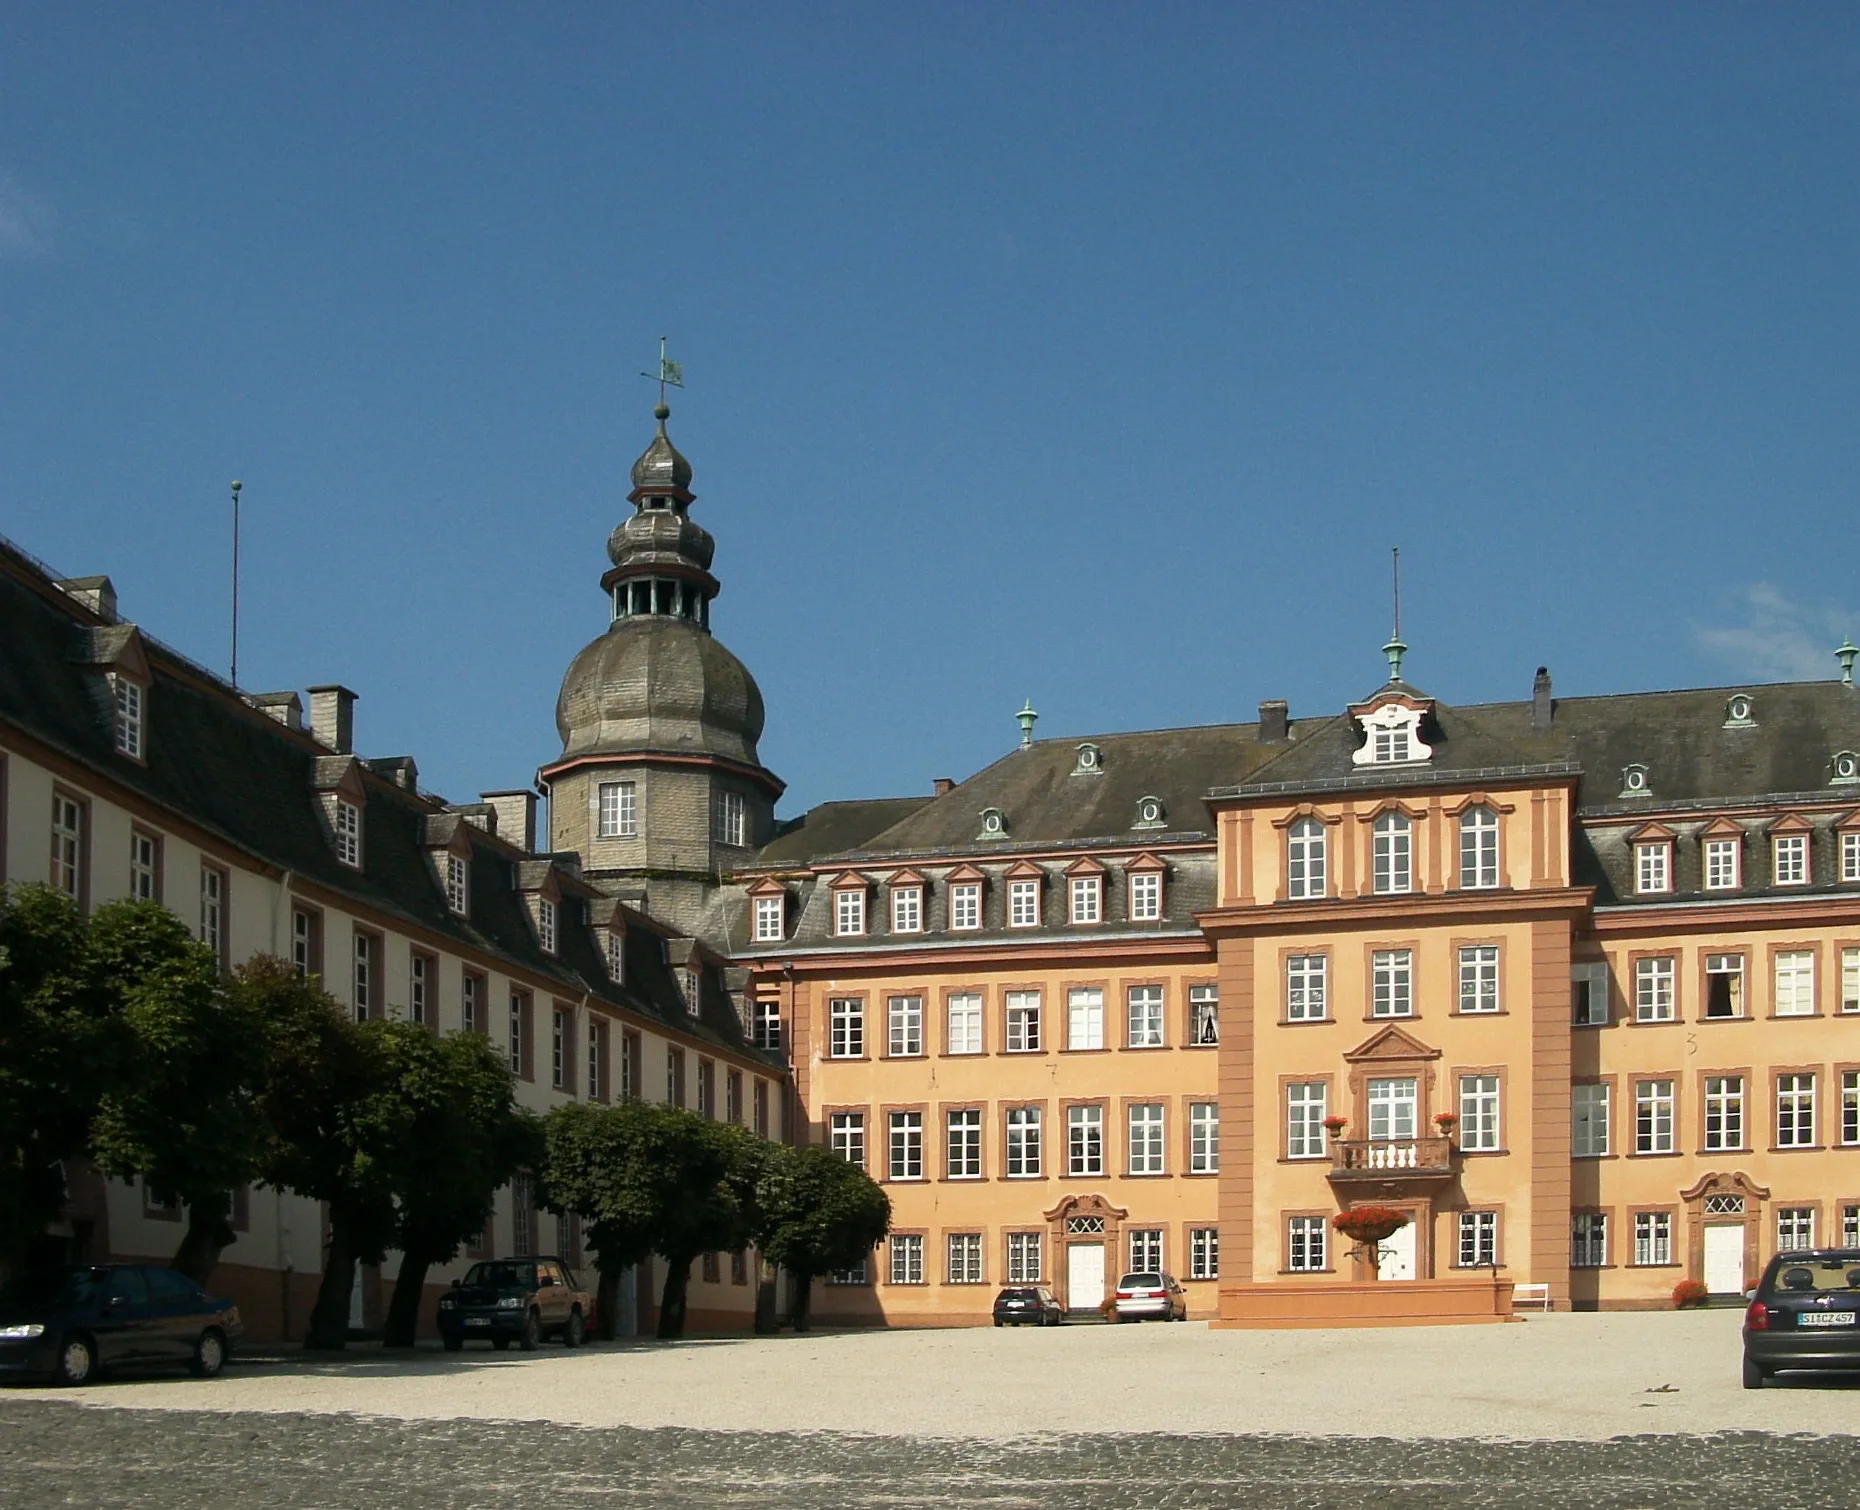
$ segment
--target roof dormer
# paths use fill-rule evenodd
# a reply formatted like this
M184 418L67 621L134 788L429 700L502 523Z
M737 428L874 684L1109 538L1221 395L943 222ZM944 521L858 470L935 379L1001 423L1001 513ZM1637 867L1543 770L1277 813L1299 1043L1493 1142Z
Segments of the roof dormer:
M318 757L313 761L311 781L325 835L340 864L358 870L363 869L365 856L363 822L366 799L359 758L349 754Z
M1405 691L1386 690L1365 704L1350 709L1362 733L1363 742L1352 754L1352 765L1362 767L1405 766L1431 761L1434 747L1423 738L1423 730L1432 712L1431 700L1416 697Z

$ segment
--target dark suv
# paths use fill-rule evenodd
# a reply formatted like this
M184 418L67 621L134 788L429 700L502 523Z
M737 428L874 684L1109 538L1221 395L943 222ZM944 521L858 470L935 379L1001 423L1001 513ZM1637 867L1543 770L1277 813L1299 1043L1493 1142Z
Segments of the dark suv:
M1051 1291L1043 1286L1008 1286L999 1291L993 1306L993 1321L995 1326L1031 1324L1046 1326L1061 1325L1065 1320L1064 1310Z
M229 1300L208 1295L182 1274L159 1266L106 1265L58 1269L21 1275L0 1288L0 1374L45 1374L61 1384L84 1385L102 1368L182 1364L201 1377L218 1376L243 1330L238 1308Z
M515 1342L524 1350L534 1350L546 1336L559 1336L568 1348L581 1346L593 1317L593 1301L573 1272L557 1257L479 1261L439 1299L438 1326L446 1351L459 1351L467 1339L484 1339L501 1351Z
M1860 1372L1860 1249L1842 1248L1779 1253L1770 1261L1748 1307L1744 1324L1743 1386L1748 1389L1760 1388L1773 1373L1789 1370Z

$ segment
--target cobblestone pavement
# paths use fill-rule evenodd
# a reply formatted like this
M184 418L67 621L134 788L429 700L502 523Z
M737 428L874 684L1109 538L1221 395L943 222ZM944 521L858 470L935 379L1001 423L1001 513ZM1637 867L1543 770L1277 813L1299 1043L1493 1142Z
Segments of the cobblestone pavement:
M10 1510L81 1506L89 1510L187 1510L217 1502L275 1510L467 1510L544 1505L694 1510L719 1506L852 1510L856 1507L1071 1507L1075 1510L1209 1506L1257 1510L1480 1507L1622 1510L1733 1504L1744 1510L1852 1507L1860 1495L1860 1448L1853 1437L1783 1437L1758 1433L1621 1437L1602 1442L1515 1443L1267 1436L1092 1435L987 1442L829 1433L745 1433L456 1420L405 1421L340 1415L99 1409L9 1389L0 1396L0 1501Z

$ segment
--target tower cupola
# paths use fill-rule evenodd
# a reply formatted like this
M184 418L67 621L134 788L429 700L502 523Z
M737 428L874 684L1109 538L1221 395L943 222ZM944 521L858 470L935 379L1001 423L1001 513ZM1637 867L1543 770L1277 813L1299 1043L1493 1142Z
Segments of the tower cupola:
M715 543L709 533L689 518L688 512L696 497L690 492L691 465L670 441L666 428L670 408L662 402L654 410L658 425L656 435L631 469L633 487L627 498L636 512L613 531L606 547L613 567L601 580L611 599L614 620L648 616L677 617L709 630L709 605L721 588L710 572Z

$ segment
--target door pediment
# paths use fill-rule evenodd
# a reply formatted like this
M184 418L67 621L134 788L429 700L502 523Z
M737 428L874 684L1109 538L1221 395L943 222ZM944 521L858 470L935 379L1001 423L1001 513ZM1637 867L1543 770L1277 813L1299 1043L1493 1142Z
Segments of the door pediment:
M1346 1062L1354 1064L1405 1063L1439 1059L1442 1051L1426 1045L1398 1026L1390 1025L1379 1030L1355 1049L1343 1055Z

